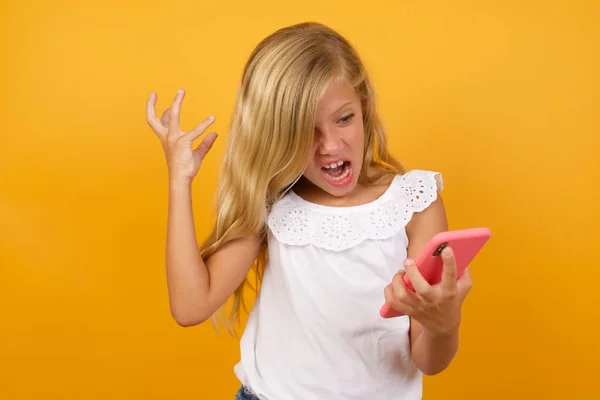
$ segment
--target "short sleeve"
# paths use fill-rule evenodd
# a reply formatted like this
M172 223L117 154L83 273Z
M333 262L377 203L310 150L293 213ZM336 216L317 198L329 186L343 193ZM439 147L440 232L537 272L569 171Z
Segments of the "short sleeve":
M443 190L443 179L441 173L433 171L421 170L412 170L402 175L401 179L400 188L406 197L413 212L421 212L437 199L438 193Z

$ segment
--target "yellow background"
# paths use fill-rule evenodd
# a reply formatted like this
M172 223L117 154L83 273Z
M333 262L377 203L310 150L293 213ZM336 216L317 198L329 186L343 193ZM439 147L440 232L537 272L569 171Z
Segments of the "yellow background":
M194 184L195 216L201 238L208 232L218 163L222 155L237 82L246 57L259 40L281 26L307 20L323 21L347 36L358 47L375 81L393 152L409 167L443 171L451 229L489 225L495 236L472 267L475 285L465 307L460 354L449 370L425 381L425 399L546 399L585 398L598 390L600 275L598 264L600 113L600 7L597 1L325 1L281 2L151 1L41 2L12 0L1 2L0 93L0 399L232 399L238 384L231 369L238 359L237 341L216 335L209 324L187 329L178 327L169 315L163 259L167 192L166 168L159 143L144 122L145 100L151 89L159 93L159 110L167 106L179 86L189 91L183 107L183 129L188 129L212 112L217 116L216 129L221 135Z

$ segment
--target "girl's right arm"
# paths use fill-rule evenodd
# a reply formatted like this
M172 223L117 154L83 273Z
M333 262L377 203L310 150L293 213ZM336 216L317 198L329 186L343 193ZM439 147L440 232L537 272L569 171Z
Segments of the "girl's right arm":
M211 316L227 299L243 281L257 256L260 245L258 237L249 236L241 239L230 241L220 248L204 262L201 258L197 243L192 210L191 185L185 182L170 182L166 253L166 268L171 314L180 326L191 326L201 323Z
M171 106L166 110L159 121L155 114L156 95L152 93L147 102L147 121L159 138L166 156L169 170L169 196L166 253L167 280L171 313L177 323L183 326L197 325L210 317L227 299L243 281L257 256L260 248L260 241L257 235L234 240L225 244L204 262L198 248L193 215L191 189L192 182L200 167L202 160L218 136L214 133L209 133L195 150L192 145L194 140L198 138L215 119L211 116L188 133L181 133L179 126L179 118L184 92L180 89Z

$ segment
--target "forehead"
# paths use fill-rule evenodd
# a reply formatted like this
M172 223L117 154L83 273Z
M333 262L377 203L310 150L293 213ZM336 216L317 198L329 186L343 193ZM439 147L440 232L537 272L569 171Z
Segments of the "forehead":
M329 84L319 102L317 113L320 114L328 114L336 111L346 103L359 101L358 95L352 86L351 86L344 80L333 79Z

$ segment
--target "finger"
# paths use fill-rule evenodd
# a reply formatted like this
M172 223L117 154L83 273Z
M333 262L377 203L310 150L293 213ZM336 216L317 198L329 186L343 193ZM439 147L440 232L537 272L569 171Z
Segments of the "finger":
M394 290L391 284L385 287L384 292L384 298L387 304L395 310L405 315L410 315L413 310L409 305L402 303L397 300L395 296Z
M157 99L157 96L153 91L149 96L147 100L146 107L146 116L147 122L156 134L161 135L166 133L164 128L156 116L155 107Z
M160 120L161 124L166 128L168 128L169 124L170 117L171 107L168 107L163 113Z
M216 133L212 132L211 133L207 135L204 139L194 151L195 154L202 160L211 148L218 136Z
M215 121L215 117L211 115L211 116L204 120L191 131L186 134L185 136L189 141L193 141L202 135L207 128Z
M169 134L174 135L179 135L181 131L180 130L180 118L181 104L183 100L185 93L183 89L179 89L175 97L170 110L168 129Z
M404 262L406 274L407 275L416 292L425 299L429 298L431 293L431 287L429 284L421 274L413 259L408 259Z
M396 297L398 300L412 307L417 307L419 299L417 294L411 291L409 291L403 279L406 272L402 271L394 276L391 283Z
M450 247L445 247L441 254L443 261L443 269L441 285L443 289L450 291L456 290L457 280L457 269L456 260L453 252Z
M472 277L469 269L467 267L457 282L457 287L459 292L463 297L464 298L468 293L471 289L473 284Z

